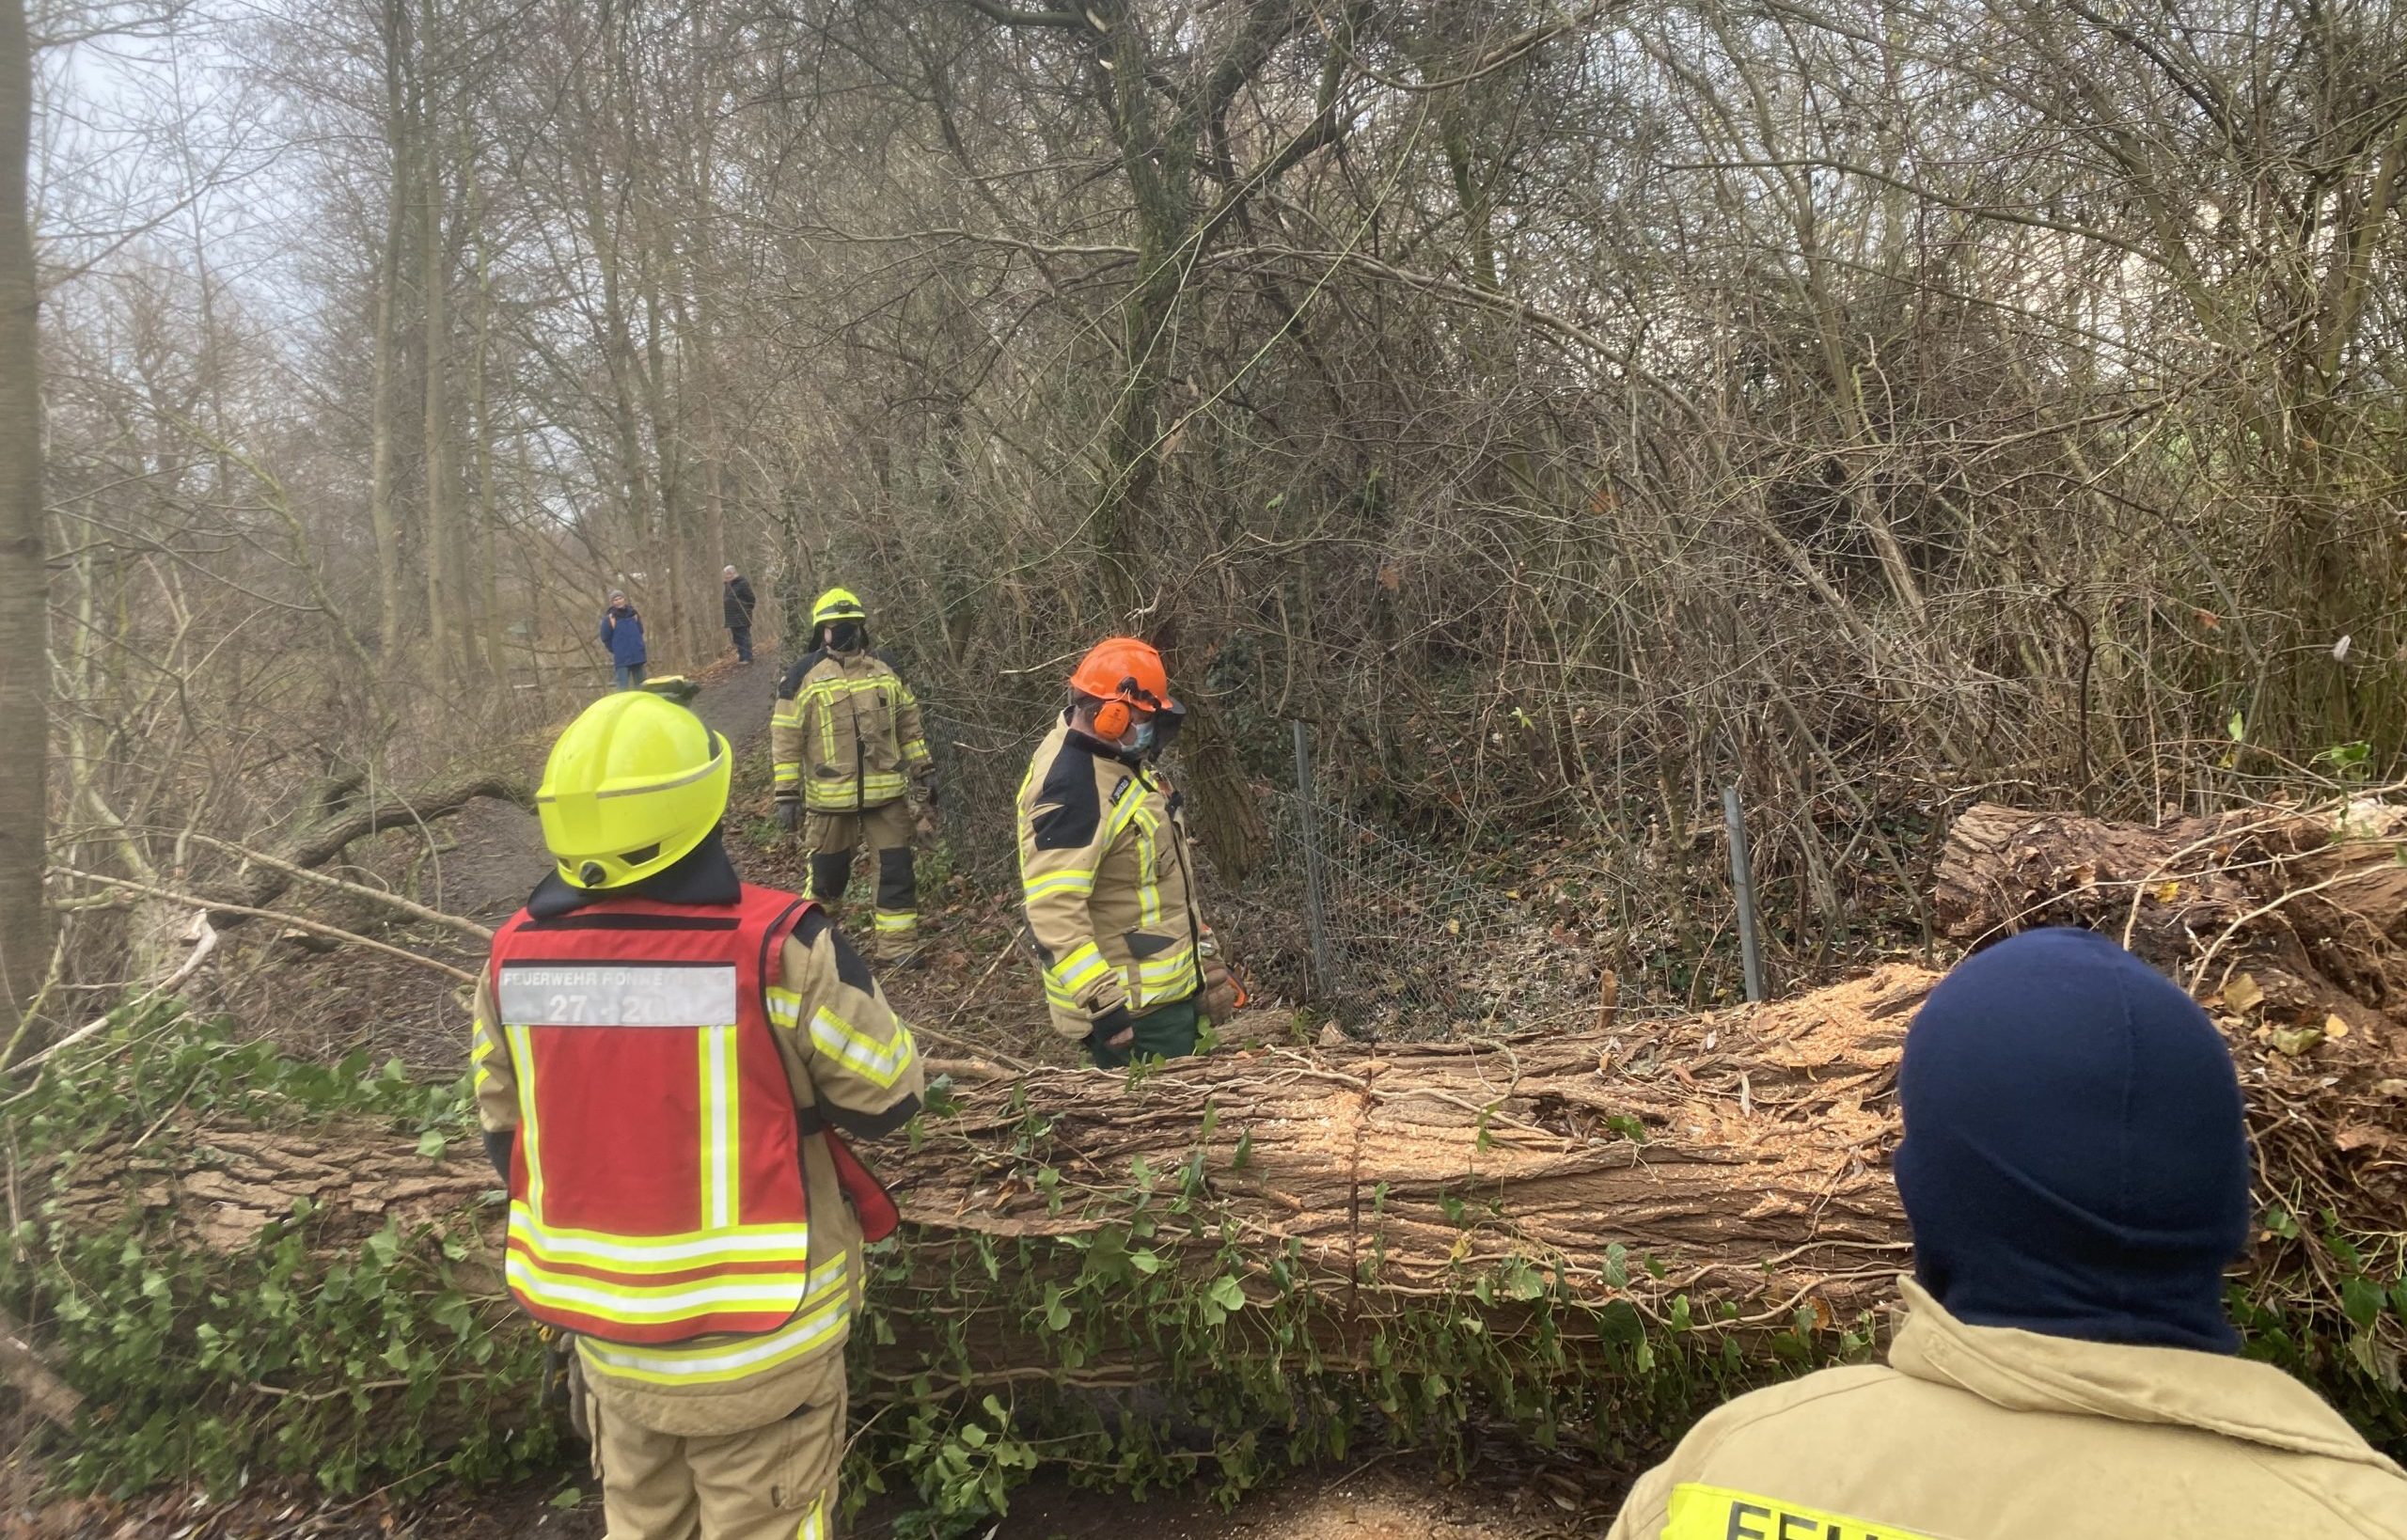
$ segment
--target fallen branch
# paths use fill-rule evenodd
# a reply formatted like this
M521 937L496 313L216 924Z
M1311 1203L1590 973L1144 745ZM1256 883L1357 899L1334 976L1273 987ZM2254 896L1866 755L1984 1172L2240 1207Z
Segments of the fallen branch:
M231 841L194 831L187 837L294 877L388 907L417 919L448 928L480 942L491 942L494 931L471 919L427 906L387 891L342 879Z
M532 805L531 791L521 776L481 769L442 777L400 793L376 794L364 801L342 801L287 838L277 852L236 877L205 902L213 913L235 917L256 917L289 886L296 869L312 869L332 860L355 841L391 828L418 825L456 811L480 797L509 801L525 808ZM349 784L338 782L348 795Z
M50 867L52 873L198 907L212 917L228 914L268 919L387 954L472 985L477 982L477 975L424 955L316 920L258 906L235 905L174 889L67 867Z
M24 1337L22 1327L4 1311L0 1311L0 1378L18 1390L29 1407L56 1425L71 1427L80 1414L85 1398L49 1369Z
M121 1013L130 1014L153 1000L170 994L192 977L215 951L220 941L219 933L209 922L206 910L195 910L194 921L195 937L192 952L171 976L149 987L119 1009L105 1013L46 1047L6 1068L1 1074L9 1074L40 1064L52 1057L99 1032Z

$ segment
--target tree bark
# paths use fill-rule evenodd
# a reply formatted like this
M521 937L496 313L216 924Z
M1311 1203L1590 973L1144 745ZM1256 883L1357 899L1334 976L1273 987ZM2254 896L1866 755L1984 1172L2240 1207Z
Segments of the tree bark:
M444 159L436 118L435 80L432 70L422 72L418 130L421 181L420 278L424 310L424 411L427 610L432 656L430 678L455 684L467 679L470 643L464 579L464 534L460 527L448 385L449 317L447 301L449 276L445 222ZM430 39L439 35L433 0L422 0L420 34Z
M39 277L31 234L28 190L32 80L27 22L22 0L0 0L0 721L8 725L0 737L0 1042L17 1041L24 1014L46 982L51 955L50 919L43 894L48 808L47 595L41 395L38 363Z
M1539 1311L1562 1353L1534 1371L1570 1381L1617 1373L1630 1322L1731 1337L1753 1359L1773 1332L1868 1323L1910 1262L1910 1236L1887 1167L1899 1132L1896 1073L1911 1020L1941 975L1893 964L1864 978L1770 1005L1506 1039L1306 1049L1276 1045L1278 1023L1239 1017L1220 1051L1138 1075L1045 1067L1013 1075L968 1063L913 1139L867 1151L901 1201L905 1244L874 1293L896 1344L879 1351L876 1386L896 1394L922 1376L963 1389L1060 1368L1030 1296L1070 1288L1108 1251L1143 1249L1144 1273L1242 1291L1217 1340L1225 1359L1274 1359L1286 1371L1371 1367L1377 1350L1416 1371L1414 1321L1476 1319L1488 1338L1533 1331ZM2208 852L2180 882L2252 884L2259 901L2232 914L2263 999L2226 984L2207 999L2239 1060L2267 1193L2316 1192L2343 1234L2384 1234L2407 1202L2407 1145L2381 1108L2407 1092L2407 1046L2387 1013L2315 974L2356 1029L2315 1045L2267 1029L2288 1011L2266 943L2361 953L2407 925L2407 879L2392 874L2407 818L2398 810L2375 832L2335 847L2332 822L2301 820ZM430 1221L492 1184L475 1152L413 1166L403 1137L364 1124L350 1133L212 1130L62 1171L55 1203L106 1226L137 1203L203 1245L239 1245L297 1196L338 1197L370 1226L393 1204ZM2180 833L2110 828L1978 809L1948 854L1949 884L1979 883L2001 851L2023 872L2045 871L2024 850L2083 855L2077 837L2107 835L2102 859L2053 868L2069 887L2037 896L2078 907L2113 889L2096 872L2152 844L2160 856L2181 851ZM1141 1381L1165 1340L1089 1296L1098 1347L1067 1380ZM2338 1317L2337 1280L2299 1265L2300 1241L2263 1236L2241 1269ZM2287 894L2282 921L2256 912Z
M402 580L398 522L394 506L398 430L399 292L402 282L412 181L407 143L409 132L403 80L410 28L406 0L385 0L382 25L390 183L373 318L370 513L377 558L380 667L390 669L399 649Z

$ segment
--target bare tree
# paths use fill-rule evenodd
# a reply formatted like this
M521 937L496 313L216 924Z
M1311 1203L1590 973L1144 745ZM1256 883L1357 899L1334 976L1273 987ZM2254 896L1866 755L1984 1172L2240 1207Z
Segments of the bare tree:
M20 1042L22 1019L48 977L51 948L44 883L48 822L47 573L42 465L44 449L38 340L39 283L31 231L28 189L32 97L31 42L23 0L8 0L0 7L0 717L11 725L0 741L0 1041Z

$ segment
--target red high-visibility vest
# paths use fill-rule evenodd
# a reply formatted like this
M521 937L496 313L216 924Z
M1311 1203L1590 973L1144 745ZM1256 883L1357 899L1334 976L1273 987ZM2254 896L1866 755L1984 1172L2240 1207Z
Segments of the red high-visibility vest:
M809 1218L794 1101L763 999L784 939L811 905L793 895L746 885L734 904L693 906L612 899L546 920L521 911L496 935L491 960L500 1021L516 1074L520 1121L511 1178L506 1277L512 1295L538 1321L610 1342L663 1344L711 1333L760 1333L783 1326L804 1299L809 1277Z

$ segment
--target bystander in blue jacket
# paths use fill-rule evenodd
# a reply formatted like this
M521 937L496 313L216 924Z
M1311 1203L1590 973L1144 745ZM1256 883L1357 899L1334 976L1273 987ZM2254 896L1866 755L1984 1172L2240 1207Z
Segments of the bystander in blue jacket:
M648 657L643 625L639 616L622 589L610 592L608 605L600 621L599 642L609 652L613 667L615 690L624 690L643 684Z

